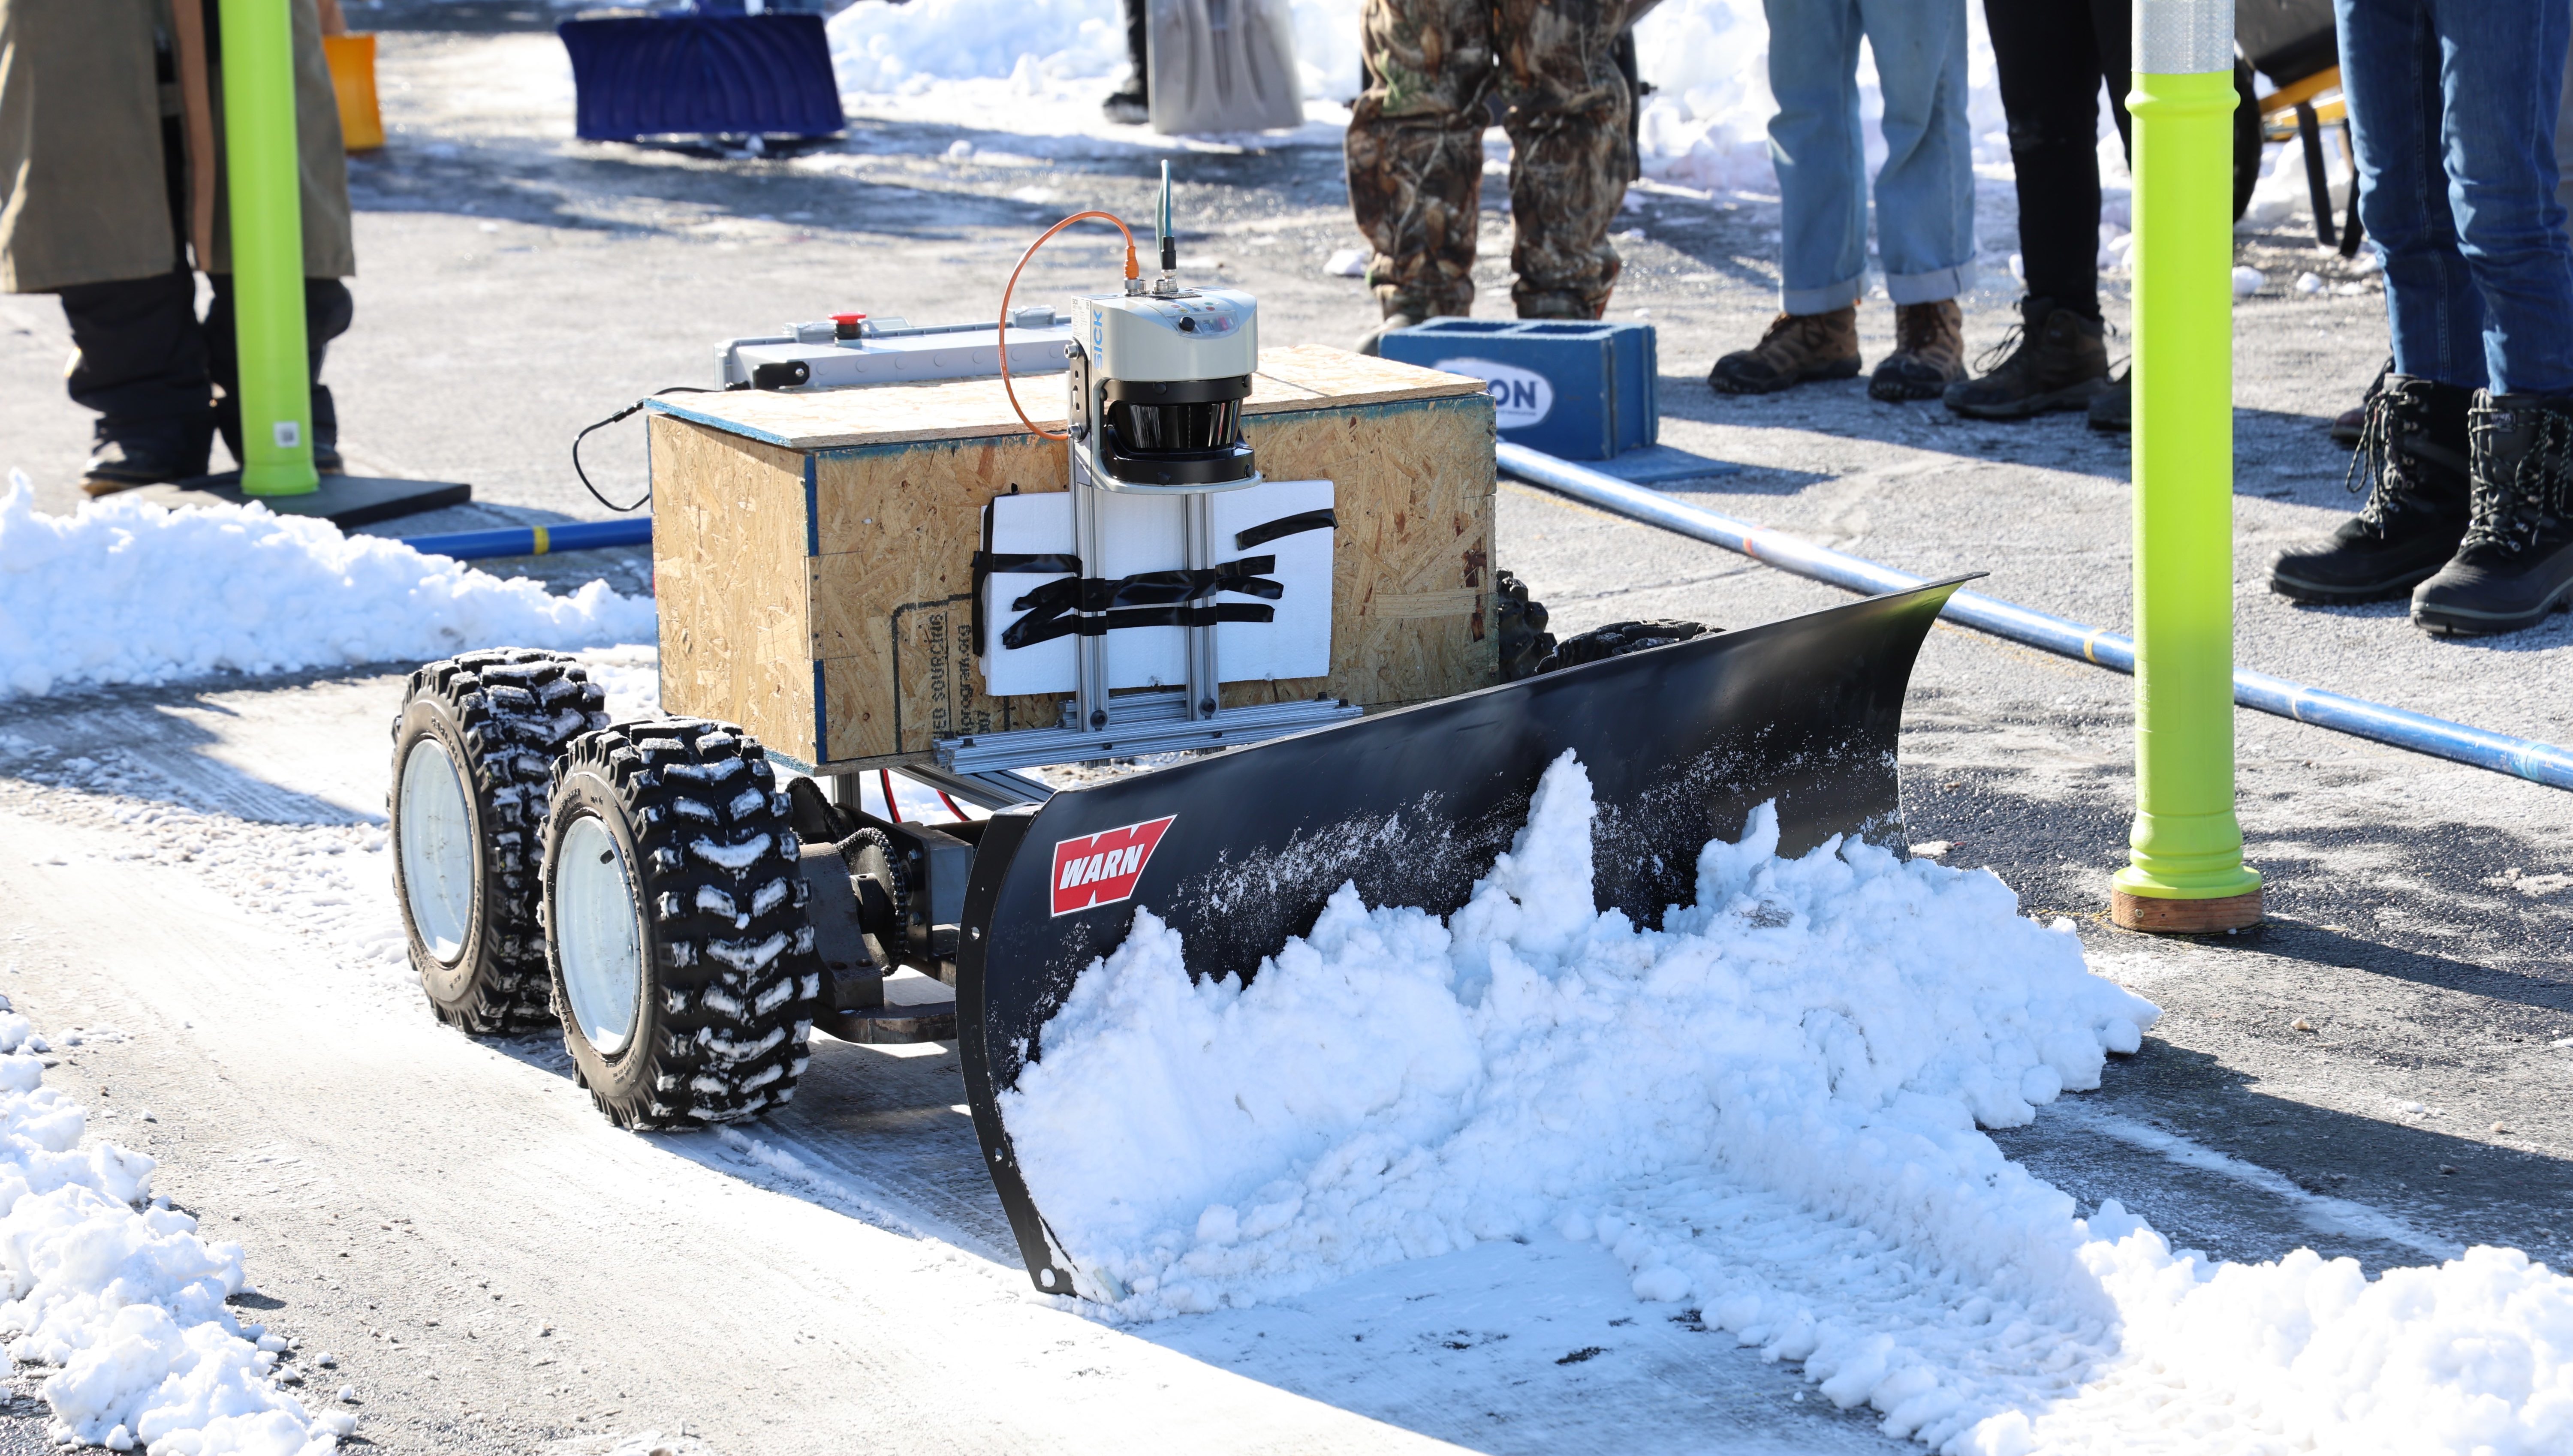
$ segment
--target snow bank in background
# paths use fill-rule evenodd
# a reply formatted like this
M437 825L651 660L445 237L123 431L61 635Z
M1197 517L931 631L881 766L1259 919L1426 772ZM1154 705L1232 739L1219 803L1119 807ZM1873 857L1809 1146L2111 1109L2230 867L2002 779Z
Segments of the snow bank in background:
M1768 84L1768 34L1762 0L1666 0L1635 26L1643 78L1658 89L1646 99L1638 127L1643 170L1655 179L1709 189L1775 191L1766 129L1777 106ZM1993 56L1980 4L1969 4L1968 111L1977 164L2009 166L2009 152ZM1862 56L1859 76L1866 157L1872 172L1887 156L1878 128L1884 107L1871 49Z
M845 91L915 95L943 80L1014 78L1033 92L1045 83L1120 78L1129 64L1119 0L910 0L901 4L860 0L826 22L839 83ZM1304 95L1346 103L1360 87L1359 0L1290 0Z
M0 1324L12 1360L61 1367L43 1387L58 1439L122 1450L144 1447L161 1456L323 1456L355 1427L345 1412L315 1416L271 1379L284 1340L240 1323L223 1301L246 1286L240 1246L202 1241L195 1220L151 1196L152 1158L105 1142L80 1149L86 1115L56 1091L41 1086L43 1062L23 1049L44 1046L0 997L0 1282L6 1282Z
M1570 756L1548 770L1514 847L1446 924L1414 908L1366 908L1350 888L1251 981L1189 983L1176 934L1141 911L1128 941L1078 982L1004 1108L1024 1174L1058 1238L1130 1318L1276 1300L1363 1269L1497 1239L1595 1239L1626 1265L1639 1298L1695 1304L1707 1322L1802 1368L1839 1405L1873 1404L1890 1432L1958 1452L2289 1449L2538 1451L2573 1438L2573 1284L2507 1250L2366 1283L2355 1264L2302 1254L2269 1266L2208 1266L2109 1201L2088 1220L1975 1128L2023 1124L2063 1091L2097 1088L2106 1052L2134 1052L2156 1009L2085 970L2077 940L2026 921L1999 880L1847 844L1780 861L1774 813L1700 857L1697 902L1652 934L1590 909L1590 785Z
M1092 105L1128 64L1118 0L860 0L827 22L839 83L845 92L922 98L948 82L1008 78L1013 94L1035 101L1074 88ZM1646 100L1640 126L1644 170L1658 180L1708 189L1774 191L1766 128L1776 106L1767 82L1768 33L1761 0L1665 0L1635 28L1644 78L1658 90ZM1291 9L1305 95L1344 105L1361 86L1360 0L1292 0ZM2008 166L2008 151L1995 67L1980 6L1970 6L1969 111L1977 163ZM1875 130L1883 110L1872 59L1863 57L1860 76L1868 165L1881 165L1886 150ZM1052 124L1022 114L1015 125L996 115L982 123L996 130L1050 132Z
M532 580L499 578L379 536L345 535L329 522L274 515L259 505L170 509L114 497L84 504L74 517L38 514L24 477L13 472L10 490L0 498L0 695L43 695L62 683L149 683L228 670L266 672L355 663L434 659L465 648L495 644L570 648L655 638L654 603L622 596L596 580L571 596L551 596Z
M897 5L878 0L861 0L825 22L841 89L856 92L917 92L936 80L1012 77L1023 55L1056 78L1112 76L1124 66L1126 50L1118 0L913 0Z

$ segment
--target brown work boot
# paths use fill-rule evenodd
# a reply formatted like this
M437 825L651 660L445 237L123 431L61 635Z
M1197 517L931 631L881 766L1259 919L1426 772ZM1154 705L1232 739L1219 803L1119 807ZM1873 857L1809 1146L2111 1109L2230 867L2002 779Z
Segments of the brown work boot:
M1961 307L1952 299L1896 307L1897 349L1880 363L1870 379L1869 394L1879 400L1894 401L1940 398L1950 384L1965 377Z
M1823 314L1805 315L1779 314L1754 348L1726 355L1717 361L1709 375L1709 384L1717 393L1754 394L1779 391L1809 380L1850 378L1859 372L1861 361L1856 328L1856 309L1853 305Z
M2023 326L2015 327L1981 363L1991 371L1950 385L1944 396L1947 406L1958 413L1985 419L2023 418L2058 409L2087 409L2093 398L2110 386L2104 322L2053 305L2048 299L2034 298L2023 301Z

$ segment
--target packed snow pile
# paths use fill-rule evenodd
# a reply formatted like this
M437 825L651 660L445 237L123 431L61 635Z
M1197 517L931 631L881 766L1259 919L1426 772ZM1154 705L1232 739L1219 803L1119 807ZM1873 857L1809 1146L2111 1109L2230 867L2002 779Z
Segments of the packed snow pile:
M0 1000L0 1334L13 1361L59 1368L43 1386L58 1441L175 1456L323 1456L355 1428L349 1413L314 1414L272 1379L285 1340L237 1319L224 1301L246 1286L240 1246L203 1241L192 1218L151 1195L152 1158L105 1142L81 1148L86 1114L55 1090L41 1086L44 1065L28 1022Z
M1007 77L1029 95L1040 95L1064 82L1111 81L1124 75L1129 62L1120 0L859 0L826 23L839 83L845 92L919 95L941 81ZM1304 96L1346 103L1360 89L1359 0L1287 0Z
M569 596L551 596L534 580L503 579L381 537L345 534L327 521L276 515L257 504L179 509L113 497L85 504L73 517L39 514L24 478L15 474L0 502L0 695L43 695L59 685L152 683L227 670L269 672L356 663L435 659L466 648L498 644L564 648L650 640L656 635L654 603L622 596L597 580Z
M1705 847L1695 901L1654 933L1590 908L1592 807L1587 776L1568 754L1545 774L1525 829L1453 917L1362 904L1352 887L1250 981L1189 982L1175 933L1140 910L1130 938L1077 983L1003 1106L1024 1175L1065 1250L1120 1317L1149 1318L1278 1299L1358 1271L1497 1239L1594 1239L1624 1265L1638 1298L1688 1304L1770 1358L1793 1360L1838 1405L1873 1404L1888 1431L1956 1452L2188 1450L2558 1451L2573 1433L2573 1283L2501 1249L2367 1283L2351 1260L2220 1266L2168 1245L2112 1200L2082 1219L2073 1200L2007 1159L1977 1127L2022 1125L2063 1092L2097 1088L2107 1053L2135 1052L2157 1010L2086 969L2075 937L2024 919L2000 880L1845 842L1779 860L1774 813L1756 814L1741 844Z

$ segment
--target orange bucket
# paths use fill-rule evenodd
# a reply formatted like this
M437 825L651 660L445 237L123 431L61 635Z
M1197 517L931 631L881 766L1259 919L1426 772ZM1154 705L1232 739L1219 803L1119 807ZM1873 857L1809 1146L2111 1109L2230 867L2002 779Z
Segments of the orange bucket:
M382 148L386 143L376 85L376 36L372 34L325 34L322 39L336 95L346 151L363 152Z

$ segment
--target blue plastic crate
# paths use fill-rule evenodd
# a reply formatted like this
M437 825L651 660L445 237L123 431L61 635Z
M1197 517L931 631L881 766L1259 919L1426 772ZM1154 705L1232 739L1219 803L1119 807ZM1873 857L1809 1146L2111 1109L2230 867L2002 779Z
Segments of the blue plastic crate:
M1381 350L1387 359L1484 378L1490 384L1500 438L1571 460L1607 460L1629 449L1658 442L1656 335L1648 324L1545 320L1499 321L1441 318L1383 336Z

